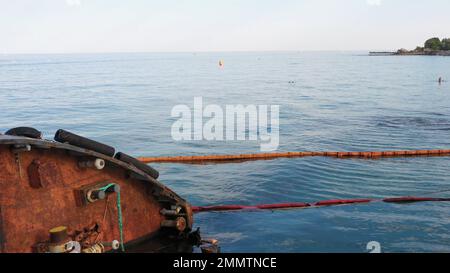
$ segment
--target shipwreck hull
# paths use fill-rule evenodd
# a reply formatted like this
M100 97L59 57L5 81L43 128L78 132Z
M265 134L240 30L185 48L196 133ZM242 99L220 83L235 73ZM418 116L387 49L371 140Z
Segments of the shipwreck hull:
M175 238L183 238L190 232L192 225L192 210L187 202L144 171L129 163L124 162L110 156L70 144L18 136L0 135L0 252L49 252L55 244L65 244L69 241L78 242L83 250L101 245L104 251L112 250L108 243L116 240L125 244L125 248L134 243L157 236L168 236ZM67 239L65 234L54 242L49 234L49 230L61 226L67 227ZM120 211L122 227L119 218ZM108 185L115 185L107 189ZM101 166L96 165L100 161Z

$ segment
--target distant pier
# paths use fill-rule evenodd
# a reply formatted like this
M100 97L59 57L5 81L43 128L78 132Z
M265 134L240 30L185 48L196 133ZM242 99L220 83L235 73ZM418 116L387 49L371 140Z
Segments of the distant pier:
M397 53L398 52L393 52L383 51L379 52L373 51L368 53L370 54L368 55L373 56L387 56L396 55Z

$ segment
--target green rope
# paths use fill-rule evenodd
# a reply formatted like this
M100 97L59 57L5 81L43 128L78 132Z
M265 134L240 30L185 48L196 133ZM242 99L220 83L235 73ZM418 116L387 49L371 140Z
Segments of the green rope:
M124 246L123 233L123 225L122 214L121 203L120 192L121 191L117 192L117 204L118 216L118 220L120 236L120 244L122 252L126 251L125 250ZM98 190L105 191L111 187L116 185L115 183L111 183L107 185Z

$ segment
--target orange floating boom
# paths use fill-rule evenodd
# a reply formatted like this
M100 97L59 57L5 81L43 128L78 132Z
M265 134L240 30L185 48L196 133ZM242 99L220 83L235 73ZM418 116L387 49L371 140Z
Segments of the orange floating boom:
M263 160L281 158L308 157L320 156L323 157L348 158L378 158L393 157L416 156L450 156L450 150L446 150L413 150L391 151L354 152L290 152L268 153L248 154L226 155L213 155L191 156L156 157L141 157L137 159L144 163L196 163L213 162L218 163L222 162L237 161Z

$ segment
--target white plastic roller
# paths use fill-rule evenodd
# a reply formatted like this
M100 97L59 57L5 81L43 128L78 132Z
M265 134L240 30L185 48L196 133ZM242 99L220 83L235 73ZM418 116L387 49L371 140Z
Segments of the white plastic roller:
M97 158L94 162L94 165L96 169L101 170L105 167L105 161L102 159Z

